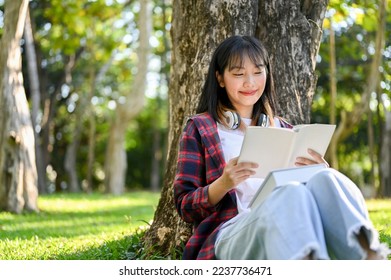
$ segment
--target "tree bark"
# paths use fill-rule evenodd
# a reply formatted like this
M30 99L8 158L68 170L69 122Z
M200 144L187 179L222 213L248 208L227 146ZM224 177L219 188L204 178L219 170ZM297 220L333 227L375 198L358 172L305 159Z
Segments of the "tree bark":
M28 0L5 0L4 31L0 43L0 152L0 209L16 213L20 213L24 210L33 211L38 211L37 201L38 193L37 171L35 161L35 154L34 135L29 108L23 85L23 78L21 70L21 60L20 41L22 37L28 6Z
M37 57L35 48L33 31L30 13L28 8L26 17L26 21L24 29L25 46L28 70L28 74L30 87L31 105L31 115L32 123L35 139L35 147L36 161L38 181L38 187L39 193L46 193L46 166L44 166L41 143L37 129L40 124L39 119L41 99L40 84L40 80L38 72Z
M265 44L270 53L272 64L274 68L274 76L276 91L279 98L279 111L281 115L294 124L301 123L309 123L312 100L315 90L317 79L315 72L316 59L319 49L322 32L322 26L328 2L328 0L308 0L294 1L276 0L272 1L268 0L259 0L259 17L256 34Z
M179 139L187 116L194 113L212 53L219 43L227 37L234 34L247 35L254 35L260 38L269 49L276 72L276 85L282 111L287 118L295 122L309 121L311 103L316 81L314 72L316 55L320 44L321 27L327 4L327 1L264 1L251 0L233 1L195 1L173 0L173 19L171 32L172 48L171 75L169 93L170 111L167 164L161 197L151 226L145 236L145 247L160 251L162 255L173 258L181 257L171 253L180 250L182 244L186 242L192 230L191 226L183 222L176 213L173 198L173 184L176 168Z

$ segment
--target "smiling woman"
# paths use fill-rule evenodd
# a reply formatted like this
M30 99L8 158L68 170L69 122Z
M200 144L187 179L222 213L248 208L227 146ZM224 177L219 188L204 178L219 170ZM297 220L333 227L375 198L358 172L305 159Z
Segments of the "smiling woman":
M261 204L249 206L267 173L258 178L255 171L258 167L265 170L270 166L273 154L261 164L255 162L239 160L240 148L247 133L246 127L257 125L262 114L269 117L271 129L293 129L291 125L276 111L276 92L274 88L272 68L268 53L262 42L255 37L235 35L224 39L217 47L212 56L196 113L188 118L183 130L179 145L177 170L174 182L174 201L178 214L185 222L193 224L194 230L184 249L183 259L192 259L248 260L255 259L274 260L305 259L385 259L391 252L387 246L378 242L379 235L370 220L364 198L357 185L338 170L328 167L314 173L303 184L303 174L288 183L279 183ZM321 154L312 149L307 145L308 155L295 157L293 165L299 168L316 164L328 164ZM239 127L230 127L221 113L228 110L240 116L243 121ZM254 143L253 152L261 152L256 145L283 148L283 144L274 142L266 144ZM243 240L248 240L244 247Z
M159 197L159 193L137 192L118 197L96 194L87 196L82 194L62 195L53 195L43 196L38 199L41 210L40 214L13 215L9 213L0 213L0 260L47 260L51 259L60 260L73 259L86 260L109 259L117 260L127 258L127 249L131 244L132 236L140 227L147 226L152 217Z

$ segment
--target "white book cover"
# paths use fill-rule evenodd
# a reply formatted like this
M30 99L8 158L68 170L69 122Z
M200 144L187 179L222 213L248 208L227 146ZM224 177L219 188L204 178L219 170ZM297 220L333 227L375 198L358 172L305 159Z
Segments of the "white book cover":
M248 207L252 209L262 203L266 198L273 190L277 186L281 186L286 185L291 182L306 183L314 174L323 169L327 168L326 164L317 164L313 165L309 165L300 167L283 169L275 170L269 173L255 194Z
M311 157L308 153L309 148L314 150L324 157L336 127L337 126L328 124L308 124L306 125L300 125L293 127L293 129L274 127L248 126L244 137L243 142L239 156L238 162L255 162L259 164L256 173L253 177L264 178L273 170L287 168L293 168L295 161L298 156L305 157Z

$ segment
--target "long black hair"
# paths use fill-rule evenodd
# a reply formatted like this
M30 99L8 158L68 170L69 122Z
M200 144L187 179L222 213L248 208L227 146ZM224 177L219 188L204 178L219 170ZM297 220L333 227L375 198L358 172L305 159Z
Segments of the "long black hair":
M254 105L252 116L252 123L256 123L261 113L267 114L272 123L273 119L276 114L274 82L272 75L272 68L269 60L269 56L267 51L263 44L257 38L250 36L242 36L236 35L226 39L218 46L214 52L210 63L209 68L196 113L208 112L215 120L221 123L225 123L224 112L228 110L237 112L229 99L225 88L220 87L216 76L216 72L223 76L225 70L237 65L243 65L244 58L248 56L255 65L264 65L267 74L265 89L260 99Z

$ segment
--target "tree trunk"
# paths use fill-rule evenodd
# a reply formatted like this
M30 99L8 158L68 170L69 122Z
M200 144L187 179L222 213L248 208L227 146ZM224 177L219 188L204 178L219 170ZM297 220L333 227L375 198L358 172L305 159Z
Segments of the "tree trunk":
M120 111L118 109L117 114L111 125L110 131L107 148L106 147L105 168L105 182L106 192L109 193L118 195L123 193L125 188L125 174L127 166L126 157L126 153L124 149L124 142L125 132L127 127L127 123L122 122L121 117Z
M316 81L314 73L316 55L319 47L322 22L328 1L305 1L301 4L297 1L271 1L205 1L195 1L173 0L172 43L172 67L169 93L170 111L167 164L161 198L157 207L152 225L145 235L145 247L160 251L162 255L168 256L186 242L192 230L190 225L184 223L177 214L174 206L173 195L173 184L176 168L179 139L187 116L194 113L212 53L220 41L233 34L250 35L257 35L269 48L276 73L276 86L284 116L293 121L300 122L309 120L311 103ZM175 258L180 256L171 255Z
M44 166L42 151L42 147L40 141L39 135L37 132L37 126L40 125L38 117L40 113L41 96L37 60L34 42L33 32L31 18L29 10L27 10L26 21L24 30L25 46L28 70L28 74L30 87L31 105L31 115L32 123L35 139L35 147L36 161L38 180L38 187L39 193L46 193L46 166Z
M77 152L80 145L80 141L83 128L83 116L87 101L87 97L83 96L82 95L80 104L76 111L75 123L74 128L72 132L71 142L67 145L64 162L64 168L67 174L68 182L68 191L72 193L77 193L81 191L76 165L77 163Z
M125 189L126 166L125 135L129 121L136 116L140 112L144 105L144 97L146 85L146 77L148 69L148 56L150 51L149 42L149 38L151 30L151 13L149 5L150 0L140 0L139 26L140 32L140 44L137 52L138 58L138 70L131 90L124 94L126 98L124 103L117 102L117 110L110 129L110 135L106 151L105 168L105 181L106 191L113 194L122 194Z
M80 145L80 141L83 129L83 117L90 101L88 96L83 95L80 99L80 102L75 112L75 122L74 128L72 132L71 142L67 145L64 162L64 168L67 174L68 182L68 191L72 193L77 193L81 191L77 169L77 153ZM72 84L72 68L67 68L66 72L66 81L68 85ZM76 58L76 55L72 55L72 60Z
M37 173L35 161L35 154L34 135L29 108L23 85L23 78L21 70L21 62L20 41L22 37L28 6L28 0L6 0L4 8L4 31L0 43L0 152L0 209L16 213L20 213L24 210L33 211L38 211L37 201L38 193Z
M40 83L42 101L43 105L42 114L40 138L42 163L44 169L46 170L51 161L51 153L53 149L54 144L52 139L56 138L53 136L55 127L54 121L57 113L58 105L58 100L63 100L61 96L61 89L64 84L69 84L71 79L72 72L78 60L84 52L84 47L80 47L75 53L67 57L66 56L66 60L64 70L61 74L57 81L56 86L53 92L51 93L48 92L46 82L50 78L46 75L40 75ZM47 191L46 187L42 190L42 193L46 193Z
M260 0L259 15L256 34L265 44L270 53L271 59L274 69L274 76L276 91L280 101L279 106L279 111L281 115L294 124L299 123L309 123L312 100L315 90L317 79L315 72L316 61L316 57L318 53L322 31L322 26L328 2L328 0L308 0L294 1L276 0L272 1L268 0Z
M96 133L96 118L93 106L91 102L96 90L96 85L99 81L98 77L100 76L96 74L94 69L90 69L90 83L91 87L89 93L87 101L87 113L89 126L88 141L88 152L87 185L85 191L88 193L92 192L93 188L93 177L95 156L95 152L96 140L95 141Z
M89 126L88 139L88 153L87 176L87 185L82 187L85 192L90 193L93 191L93 178L95 157L96 137L96 117L93 104L92 103L92 99L95 93L98 84L100 84L113 62L115 55L116 51L114 51L110 59L103 66L97 73L93 67L90 70L90 87L89 92L85 106L84 110L88 119Z

